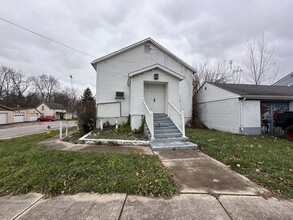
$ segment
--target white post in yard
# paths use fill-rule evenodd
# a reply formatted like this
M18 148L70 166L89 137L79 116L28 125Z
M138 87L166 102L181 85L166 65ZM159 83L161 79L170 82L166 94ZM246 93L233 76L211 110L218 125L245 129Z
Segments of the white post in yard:
M66 137L68 137L68 120L66 123Z
M115 126L116 124L116 129L118 129L118 118L116 116Z
M62 121L60 121L60 129L59 127L60 133L60 140L62 140Z
M103 130L103 119L101 117L100 122L100 129Z
M182 137L185 138L186 137L185 132L185 124L184 113L185 112L181 111L181 115L182 125Z

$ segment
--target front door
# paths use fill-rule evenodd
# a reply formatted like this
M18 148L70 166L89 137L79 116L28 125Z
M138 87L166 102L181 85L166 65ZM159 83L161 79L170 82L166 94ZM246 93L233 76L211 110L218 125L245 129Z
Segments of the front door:
M165 85L163 84L145 83L144 88L144 96L146 103L150 109L152 111L155 113L165 113Z

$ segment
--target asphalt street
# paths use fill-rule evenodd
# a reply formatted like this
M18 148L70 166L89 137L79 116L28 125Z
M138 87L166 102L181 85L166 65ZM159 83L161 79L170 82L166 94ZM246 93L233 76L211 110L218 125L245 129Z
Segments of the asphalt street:
M59 129L60 125L60 121L56 121L52 122L38 122L22 123L7 125L0 126L0 139L8 139L16 137L19 137L27 135L40 133L45 132L48 126L49 125L51 129ZM77 122L75 121L62 121L62 127L65 127L67 122L69 127L77 126Z

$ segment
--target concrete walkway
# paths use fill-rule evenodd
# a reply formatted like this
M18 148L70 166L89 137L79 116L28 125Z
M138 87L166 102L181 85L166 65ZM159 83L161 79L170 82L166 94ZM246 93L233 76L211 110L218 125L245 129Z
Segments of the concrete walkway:
M4 220L13 219L31 220L50 219L62 220L65 219L75 220L82 219L104 219L167 219L244 219L254 220L269 219L275 220L282 219L286 220L293 219L293 202L288 200L278 200L274 198L266 199L259 196L248 196L222 195L217 197L207 194L183 194L176 196L171 199L154 198L131 196L124 194L114 194L106 195L90 194L86 193L69 196L59 196L46 199L40 194L31 193L21 196L8 196L0 197L0 219Z
M182 186L181 193L204 193L224 195L257 195L266 193L267 195L268 191L254 183L245 177L231 170L230 168L216 160L196 150L178 150L176 151L163 151L155 152L159 157L165 167L173 174L175 178Z

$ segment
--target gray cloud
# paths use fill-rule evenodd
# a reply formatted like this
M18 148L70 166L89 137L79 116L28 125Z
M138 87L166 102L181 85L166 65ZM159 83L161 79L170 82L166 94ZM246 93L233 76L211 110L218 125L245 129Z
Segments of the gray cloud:
M275 48L276 54L285 66L280 76L293 71L293 65L291 61L293 57L293 31L292 26L293 16L291 12L293 2L289 0L277 1L255 0L197 1L186 0L180 1L137 1L133 0L117 1L79 1L75 0L69 1L48 0L41 1L31 0L23 1L12 0L1 3L0 16L58 41L98 57L102 56L147 37L151 37L190 64L195 64L208 55L212 57L222 57L241 63L245 57L244 43L264 33L270 41L271 45ZM73 75L73 85L81 91L89 85L94 91L95 85L95 73L90 64L92 58L68 49L19 29L4 22L0 21L0 65L6 65L17 69L21 69L29 75L35 75L45 73L54 75L65 87L70 85L69 75Z

